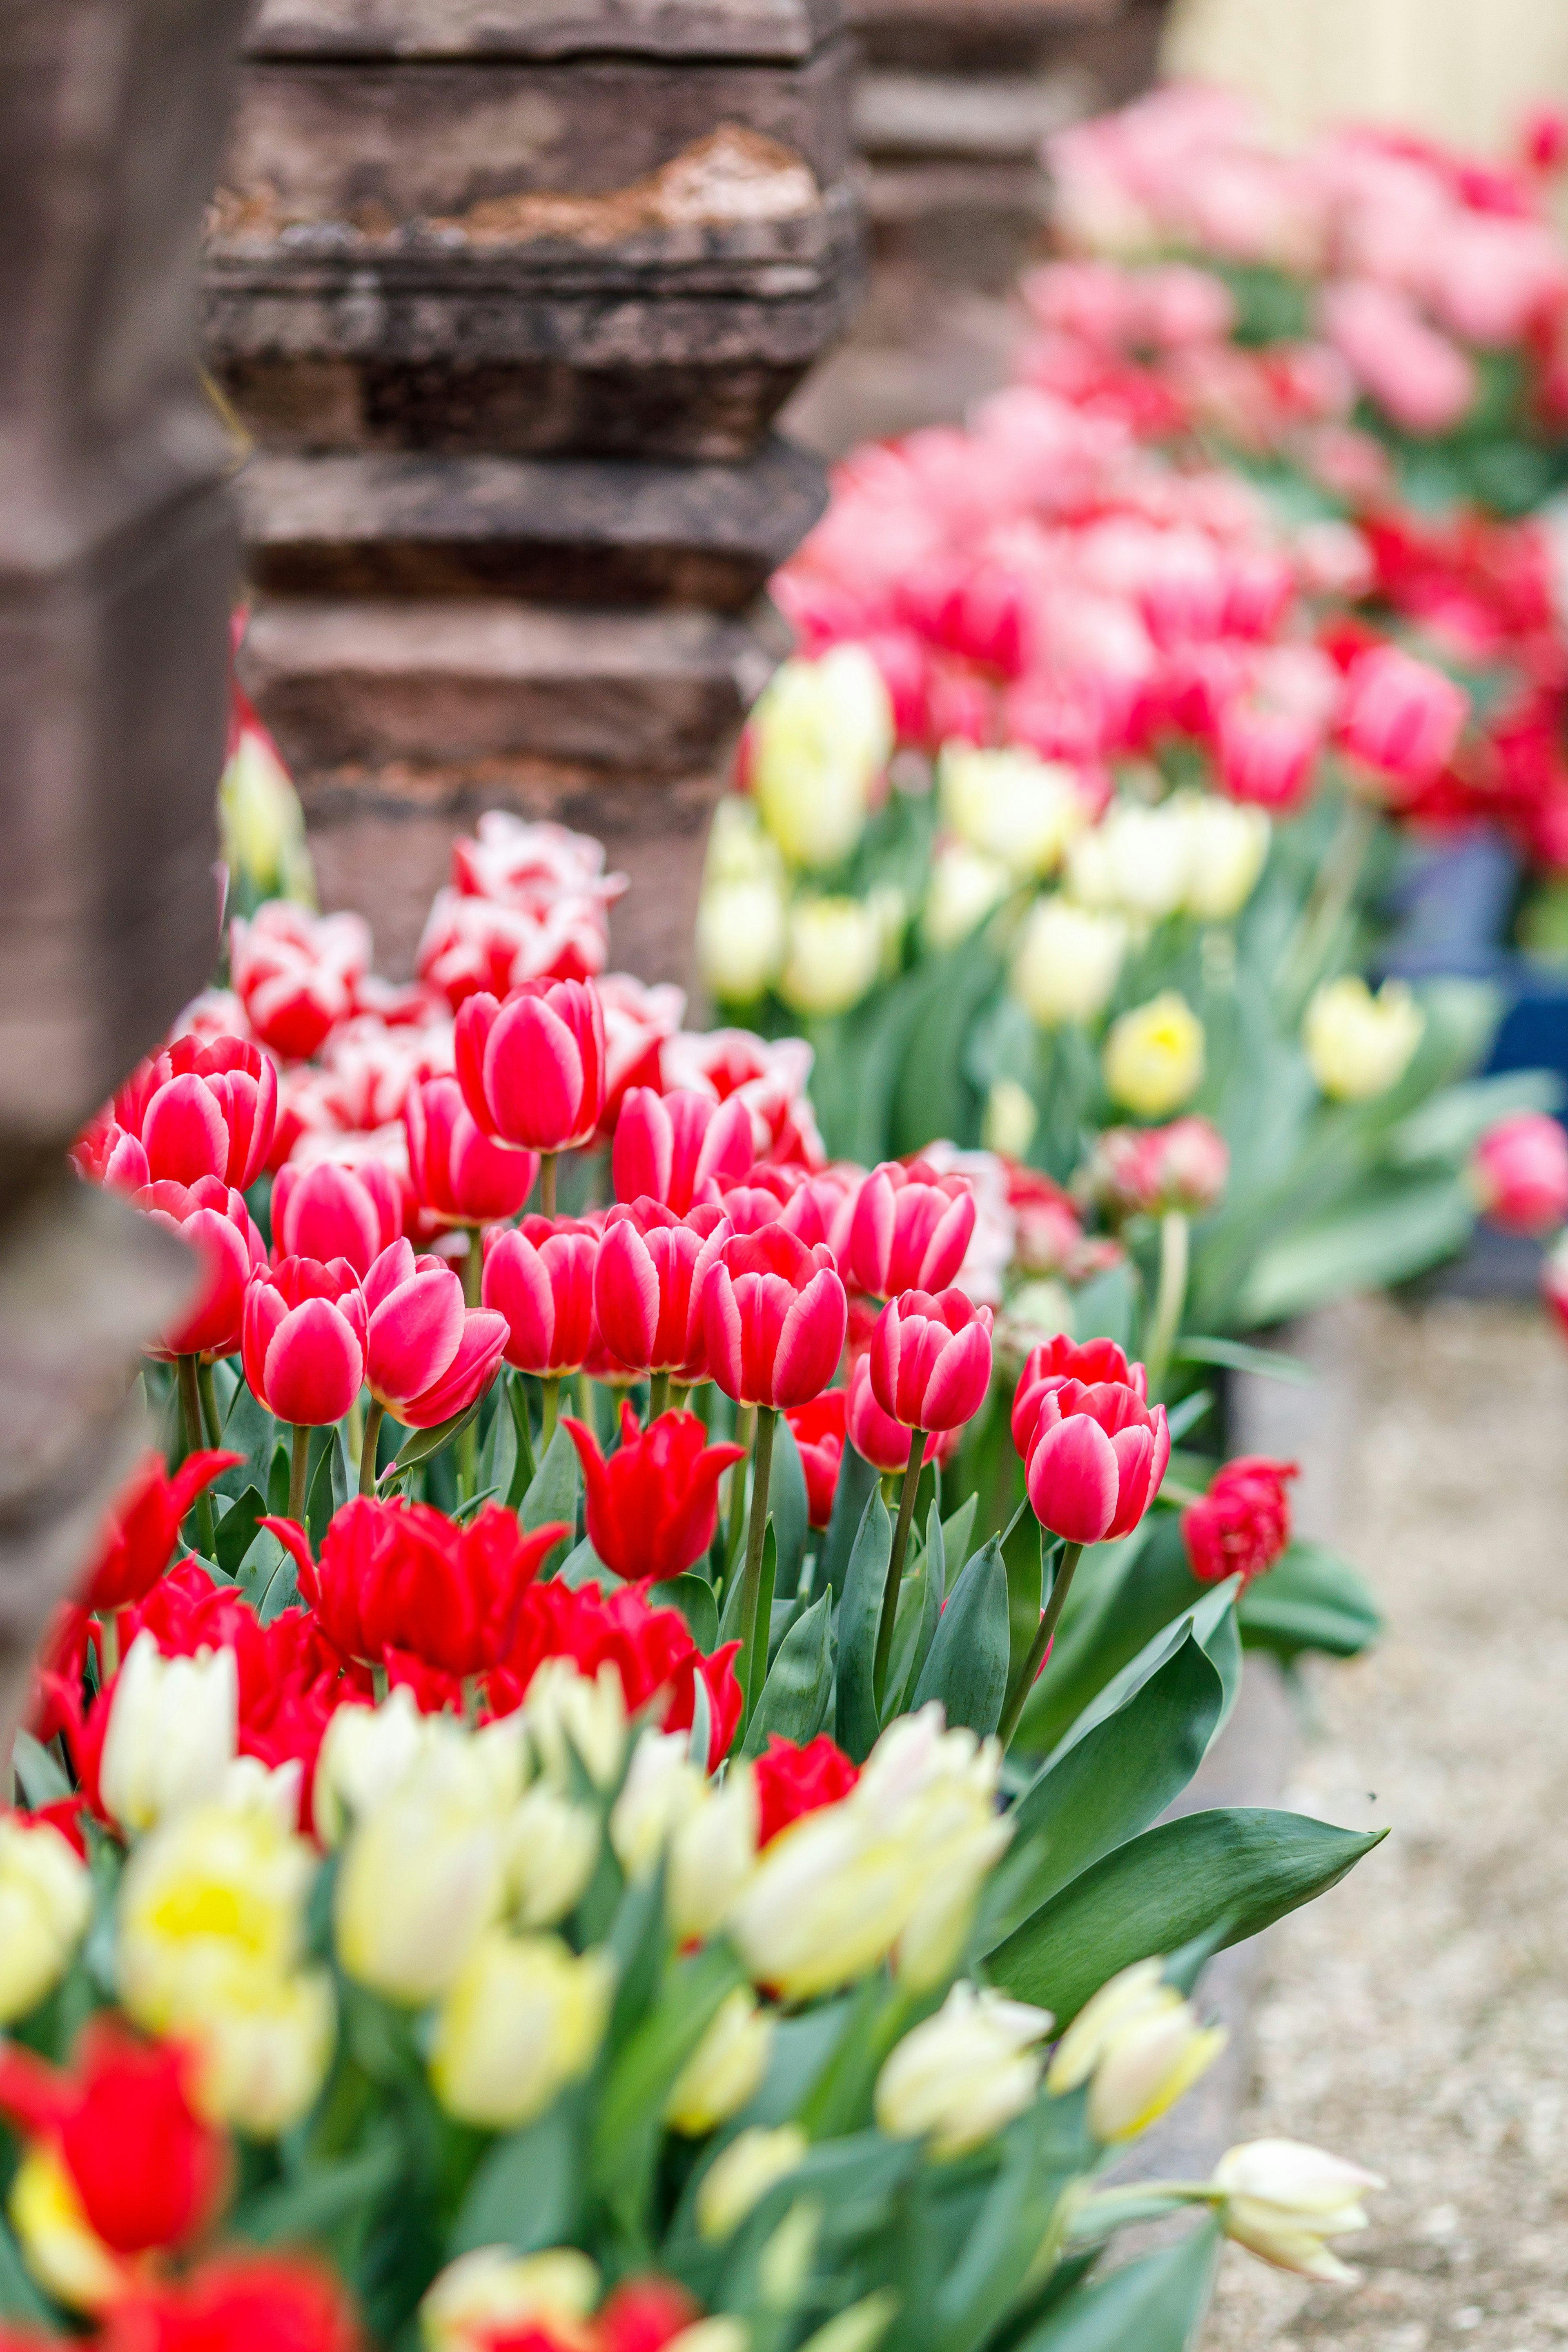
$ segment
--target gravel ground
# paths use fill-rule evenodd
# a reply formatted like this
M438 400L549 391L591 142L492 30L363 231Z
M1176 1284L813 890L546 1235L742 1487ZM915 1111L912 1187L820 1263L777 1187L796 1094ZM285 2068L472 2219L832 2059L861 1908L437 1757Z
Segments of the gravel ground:
M1391 1824L1392 1835L1338 1890L1281 1924L1266 1941L1251 2035L1252 2078L1239 2137L1286 2133L1357 2158L1387 2177L1367 2234L1342 2246L1361 2270L1355 2287L1309 2286L1228 2249L1203 2352L1535 2352L1568 2345L1568 1356L1531 1307L1440 1300L1416 1308L1360 1305L1335 1319L1354 1389L1338 1538L1373 1577L1390 1623L1385 1644L1364 1663L1313 1673L1287 1803L1348 1825Z

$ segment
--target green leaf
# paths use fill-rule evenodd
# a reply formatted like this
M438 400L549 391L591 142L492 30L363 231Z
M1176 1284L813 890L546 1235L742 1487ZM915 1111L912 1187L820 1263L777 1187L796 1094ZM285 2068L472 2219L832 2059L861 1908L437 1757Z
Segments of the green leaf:
M776 1590L780 1597L791 1599L798 1591L810 1527L809 1503L804 1474L795 1436L782 1412L775 1420L768 1499L769 1515L775 1527L777 1549Z
M647 2157L650 2138L656 2135L670 2091L730 1992L745 1980L737 1960L726 1945L713 1944L675 1965L667 1977L664 1989L612 2063L599 2099L593 2131L590 2177L598 2189L604 2190L635 2171Z
M1301 1359L1270 1349L1263 1349L1224 1337L1184 1337L1174 1351L1176 1361L1209 1365L1300 1384L1312 1384L1318 1376L1313 1367Z
M517 1425L504 1391L496 1393L494 1408L476 1469L477 1486L499 1494L505 1503L519 1466Z
M944 1704L948 1727L967 1726L986 1736L997 1730L1006 1696L1009 1652L1008 1581L998 1538L995 1536L967 1562L944 1608L928 1654L913 1695L912 1710L937 1698Z
M873 1688L874 1652L892 1543L892 1526L878 1486L874 1484L867 1499L850 1558L838 1619L836 1741L857 1763L862 1761L879 1737L880 1726Z
M515 1451L514 1465L505 1498L507 1508L518 1510L535 1475L535 1460L525 1381L521 1375L508 1370L502 1376L505 1385L504 1402L513 1422Z
M884 1707L884 1719L913 1710L914 1694L929 1656L940 1621L945 1586L945 1559L941 1534L933 1502L929 1523L936 1538L935 1545L928 1539L920 1584L920 1612L906 1668L896 1683L897 1696Z
M1486 1129L1504 1116L1522 1110L1556 1111L1561 1107L1563 1090L1561 1076L1549 1071L1512 1071L1446 1087L1400 1121L1385 1139L1385 1154L1394 1165L1409 1166L1439 1160L1456 1165L1464 1160Z
M72 1795L71 1781L57 1758L25 1728L18 1728L14 1736L13 1766L21 1796L28 1809L37 1810Z
M1238 1613L1242 1639L1249 1646L1270 1650L1286 1661L1309 1649L1344 1658L1361 1654L1377 1639L1383 1629L1383 1619L1365 1580L1352 1564L1323 1547L1299 1541L1291 1545L1275 1567L1255 1580L1242 1596Z
M649 1601L654 1607L674 1607L683 1615L695 1642L705 1654L711 1654L718 1645L718 1611L713 1586L700 1575L689 1571L653 1585L649 1591Z
M319 1552L336 1508L347 1497L349 1484L346 1436L340 1424L328 1431L319 1461L310 1481L306 1511L306 1524L313 1549Z
M817 1570L818 1585L832 1591L835 1599L841 1598L851 1553L865 1511L869 1496L879 1486L878 1473L846 1439L842 1454L830 1521Z
M261 1623L266 1624L298 1600L298 1571L293 1557L269 1530L260 1529L240 1569L236 1582Z
M57 2314L26 2273L15 2236L7 2221L0 2216L0 2318L27 2326L53 2328Z
M528 1530L553 1522L564 1522L570 1531L575 1530L580 1474L579 1457L569 1432L559 1423L522 1501L518 1517Z
M298 2178L283 2182L241 2205L231 2223L240 2235L256 2244L308 2244L324 2241L346 2220L357 2215L396 2179L402 2155L395 2136L383 2132L375 2145L344 2158L314 2162Z
M1221 2241L1218 2224L1210 2218L1172 2246L1123 2266L1099 2280L1076 2288L1019 2341L1014 2352L1186 2352L1194 2344L1210 2298Z
M243 1453L246 1461L221 1474L214 1483L214 1492L240 1496L249 1485L266 1491L279 1427L271 1413L257 1401L243 1379L237 1384L225 1417L222 1441L225 1449Z
M470 1407L445 1422L429 1429L412 1429L399 1446L394 1458L400 1468L406 1470L430 1461L444 1451L478 1414L482 1400L476 1400Z
M787 1633L771 1667L746 1736L744 1753L753 1756L763 1754L770 1736L777 1734L803 1746L825 1727L832 1704L831 1594L824 1591Z
M1387 1832L1353 1833L1298 1814L1258 1809L1198 1812L1151 1828L1109 1853L1039 1909L989 1956L988 1974L1016 1997L1051 2008L1063 2028L1109 1977L1138 1959L1176 1950L1231 1912L1235 1920L1226 1943L1240 1942L1333 1885Z
M582 2156L577 2104L568 2095L538 2120L496 2141L482 2158L470 2180L453 2228L449 2252L453 2257L486 2245L505 2245L524 2255L569 2241L575 2231L582 2188Z
M979 1497L977 1490L969 1494L959 1507L942 1522L942 1533L945 1577L960 1571L970 1557L974 1524L977 1512Z
M1081 1342L1098 1336L1111 1339L1125 1349L1132 1349L1137 1307L1137 1273L1129 1259L1124 1259L1081 1286L1071 1298L1072 1336Z
M267 1501L260 1488L253 1484L246 1486L217 1523L214 1553L218 1566L230 1579L237 1579L240 1567L254 1540L261 1518L267 1514Z
M1096 1548L1084 1553L1048 1666L1026 1704L1016 1743L1023 1751L1050 1752L1104 1684L1142 1652L1150 1641L1203 1596L1187 1565L1177 1517L1171 1513L1151 1514L1124 1543Z
M1259 1253L1242 1290L1237 1319L1249 1328L1281 1321L1350 1292L1387 1287L1458 1252L1466 1242L1475 1223L1475 1206L1460 1175L1445 1174L1418 1181L1385 1180L1343 1209L1280 1234Z

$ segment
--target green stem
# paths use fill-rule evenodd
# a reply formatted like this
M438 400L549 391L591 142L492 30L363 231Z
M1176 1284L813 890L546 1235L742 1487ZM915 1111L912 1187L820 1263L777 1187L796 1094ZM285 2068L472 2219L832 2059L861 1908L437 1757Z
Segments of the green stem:
M360 1459L359 1492L362 1496L371 1496L375 1493L380 1432L385 1410L381 1402L372 1399L366 1418Z
M297 1423L292 1429L289 1490L287 1516L300 1525L304 1525L308 1463L309 1426Z
M200 1452L204 1444L197 1357L193 1354L184 1354L178 1359L178 1381L186 1454ZM195 1497L193 1507L196 1533L196 1548L205 1559L214 1558L215 1538L210 1492L204 1490Z
M743 1643L739 1661L739 1679L747 1697L748 1712L760 1690L760 1677L754 1677L754 1663L758 1633L758 1618L768 1517L768 1498L774 1432L778 1416L775 1410L757 1407L752 1503L741 1597L739 1629ZM767 1629L760 1634L766 1647ZM745 1465L736 1465L737 1475Z
M558 1420L560 1381L559 1375L544 1379L541 1383L542 1407L540 1455L547 1452L554 1433Z
M738 1557L744 1527L747 1486L747 1461L743 1458L733 1465L729 1473L730 1486L726 1549L726 1577L732 1573ZM749 1451L753 1433L748 1408L737 1406L735 1440Z
M1373 801L1353 789L1346 794L1334 835L1322 860L1315 884L1281 958L1277 983L1278 999L1288 1018L1293 1018L1319 977L1353 899L1379 824L1380 813Z
M909 1457L904 1475L898 1514L886 1575L873 1663L873 1697L879 1711L882 1706L896 1619L898 1595L920 1476L925 1433L918 1429L911 1432Z
M1161 1393L1178 1333L1187 1290L1190 1256L1190 1226L1186 1213L1170 1209L1161 1217L1158 1279L1155 1308L1145 1349L1148 1398L1153 1402Z
M205 1443L209 1448L219 1448L222 1438L222 1425L218 1411L213 1366L198 1361L197 1379Z
M667 1410L674 1412L684 1412L688 1409L687 1401L690 1391L673 1381L668 1390Z
M1035 1638L1008 1696L998 1734L1004 1751L1014 1736L1027 1699L1053 1637L1084 1546L1070 1543L1064 1549Z
M545 1215L552 1217L556 1214L557 1187L557 1154L546 1151L541 1158L539 1179L541 1209Z
M658 1371L651 1374L648 1409L650 1423L668 1409L669 1389L669 1376L667 1371Z
M103 1612L98 1618L99 1657L102 1684L106 1684L118 1669L120 1660L120 1644L119 1613L116 1610Z

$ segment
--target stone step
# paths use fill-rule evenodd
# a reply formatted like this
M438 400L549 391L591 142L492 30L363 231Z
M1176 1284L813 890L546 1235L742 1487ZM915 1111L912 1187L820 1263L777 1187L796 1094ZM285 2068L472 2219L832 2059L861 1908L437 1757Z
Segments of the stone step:
M348 598L501 596L564 604L693 605L733 613L749 604L823 510L827 488L820 462L774 437L750 461L732 466L361 454L303 457L261 452L239 480L249 578L265 593Z
M318 56L361 59L375 56L567 58L608 54L693 60L754 58L791 61L807 56L841 27L843 0L263 0L246 47L251 57Z
M850 0L849 16L872 66L939 72L1013 72L1039 66L1073 37L1114 24L1137 0Z

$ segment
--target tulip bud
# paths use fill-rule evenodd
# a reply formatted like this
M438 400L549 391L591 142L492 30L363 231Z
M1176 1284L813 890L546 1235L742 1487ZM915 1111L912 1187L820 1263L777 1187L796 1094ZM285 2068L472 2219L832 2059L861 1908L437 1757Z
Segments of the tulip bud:
M582 1423L568 1416L564 1423L577 1448L584 1476L587 1532L597 1557L618 1576L630 1580L669 1580L685 1571L708 1550L716 1528L718 1482L727 1469L746 1457L743 1445L706 1445L705 1425L692 1413L665 1412L643 1431L629 1402L622 1407L622 1444L607 1464L595 1435Z
M1263 1457L1238 1456L1221 1465L1205 1495L1181 1511L1181 1529L1189 1568L1201 1581L1218 1582L1239 1573L1248 1581L1267 1570L1285 1551L1291 1538L1291 1507L1286 1486L1299 1475L1299 1465Z
M706 1272L702 1297L704 1333L709 1367L716 1384L737 1402L784 1410L808 1402L828 1386L837 1370L847 1327L847 1296L831 1253L825 1244L810 1248L776 1223L726 1242Z
M598 993L591 982L538 980L524 982L501 1003L485 991L467 997L457 1013L455 1031L456 1073L465 1103L482 1133L501 1143L544 1153L580 1148L591 1139L602 1111L606 1083L604 1027Z
M586 2254L564 2247L520 2258L501 2246L488 2246L460 2256L438 2273L420 2305L421 2331L426 2352L486 2352L496 2337L537 2328L542 2336L555 2343L585 2346L591 2341L586 2323L599 2302L601 2284L599 2271Z
M1311 2146L1282 2139L1264 2139L1231 2147L1216 2166L1211 2187L1224 2200L1218 2210L1225 2234L1277 2267L1313 2279L1342 2282L1356 2275L1328 2249L1326 2239L1365 2229L1367 2221L1360 2200L1364 2191L1386 2186L1379 2176Z
M1347 754L1403 787L1417 787L1437 778L1454 755L1471 708L1469 694L1442 671L1386 643L1372 648L1354 661L1346 677L1339 727L1340 740Z
M743 1181L753 1165L753 1138L749 1114L744 1103L733 1097L721 1105L695 1090L677 1089L663 1097L651 1086L628 1089L617 1120L612 1153L612 1171L616 1200L624 1202L653 1198L684 1217L699 1199L709 1200L730 1184Z
M875 982L883 963L884 930L881 911L868 900L842 895L798 898L789 908L785 962L778 982L779 993L796 1012L828 1018L845 1012L862 1001Z
M666 2121L681 2134L695 2137L712 2130L743 2107L759 2088L768 2068L776 2028L773 2015L761 2010L750 1988L741 1986L727 1998L669 2094L664 2111Z
M1112 1097L1142 1118L1163 1118L1188 1100L1201 1083L1205 1066L1205 1034L1202 1024L1177 991L1166 991L1119 1017L1110 1030L1103 1054L1103 1077Z
M336 2007L330 1977L325 1969L310 1969L284 1976L256 1971L235 1974L211 2000L175 2021L197 2052L196 2095L202 2113L256 2139L274 2139L300 2121L313 2106L325 2082L336 2043Z
M1066 883L1071 897L1083 907L1118 911L1138 922L1159 922L1176 911L1186 896L1190 881L1191 841L1183 809L1174 800L1152 807L1129 798L1112 803L1098 826L1079 835L1068 852Z
M987 1149L1009 1160L1021 1160L1029 1150L1038 1127L1039 1115L1035 1101L1026 1087L1014 1078L1004 1076L993 1081L988 1090L982 1121L982 1139Z
M570 1659L557 1656L541 1663L530 1682L525 1701L527 1730L545 1774L562 1790L572 1788L571 1760L573 1757L598 1788L609 1789L620 1775L627 1732L626 1706L620 1673L608 1660L592 1679L581 1674Z
M1082 2009L1059 2043L1046 2075L1049 2091L1059 2095L1092 2078L1089 2106L1089 2128L1106 2144L1137 2137L1196 2081L1218 2054L1228 2039L1222 2028L1200 2028L1189 2003L1164 1979L1164 1961L1156 1957L1133 1965L1108 1980Z
M1081 907L1058 895L1040 898L1031 909L1011 966L1009 984L1012 993L1040 1026L1046 1028L1092 1022L1105 1010L1116 987L1127 945L1127 928L1122 917Z
M1071 1378L1046 1384L1036 1402L1033 1424L1025 1436L1026 1484L1031 1507L1043 1527L1067 1542L1086 1545L1118 1539L1138 1524L1158 1490L1170 1457L1170 1436L1164 1405L1148 1408L1134 1386L1109 1380L1090 1385Z
M446 1261L434 1255L416 1257L409 1242L400 1236L377 1257L364 1276L363 1294L368 1313L364 1376L373 1397L405 1425L431 1429L469 1409L489 1386L511 1334L506 1316L487 1307L465 1308L461 1279Z
M1187 874L1185 903L1186 911L1197 920L1211 923L1231 921L1252 896L1267 858L1271 835L1270 820L1262 806L1244 805L1213 793L1178 793L1171 805L1181 807L1187 837Z
M482 1132L466 1108L456 1078L440 1076L410 1086L402 1108L412 1190L420 1207L441 1224L477 1226L515 1216L523 1208L538 1172L538 1155L495 1142Z
M364 1296L352 1267L342 1258L327 1265L297 1256L253 1274L245 1300L242 1352L246 1381L253 1394L278 1421L296 1425L324 1426L343 1418L357 1398L363 1381L368 1314Z
M205 1277L198 1298L177 1325L164 1331L149 1353L164 1361L190 1353L211 1362L235 1351L241 1341L246 1286L254 1273L266 1265L266 1249L239 1190L226 1190L217 1178L203 1177L188 1187L166 1180L147 1185L134 1194L134 1205L153 1222L174 1233L203 1259Z
M185 1034L151 1060L141 1063L114 1097L112 1125L117 1130L101 1181L120 1181L126 1139L139 1139L145 1164L141 1183L169 1181L191 1188L206 1177L243 1192L261 1172L272 1144L277 1105L277 1067L256 1044L230 1034L206 1037Z
M1034 2101L1045 2063L1035 2049L1051 2030L1051 2013L961 1980L954 1986L938 2012L904 2036L883 2064L876 2082L874 2106L878 2127L891 2137L928 2138L932 2156L940 2159L959 2156L992 2138Z
M429 1753L440 1736L437 1717L421 1715L411 1690L400 1685L378 1706L340 1704L329 1717L318 1758L313 1787L314 1825L317 1836L329 1850L340 1843L352 1822L368 1814L411 1775L420 1756Z
M1007 864L956 839L941 844L933 855L921 918L922 928L928 946L938 954L961 943L1005 900L1014 884Z
M662 1203L643 1196L632 1204L617 1204L607 1215L593 1270L593 1311L601 1335L612 1354L632 1371L668 1371L689 1386L706 1375L702 1334L702 1290L708 1265L731 1234L731 1224L717 1208L699 1205L682 1220Z
M963 1290L948 1289L936 1296L913 1288L888 1301L876 1326L870 1354L872 1388L880 1407L910 1430L942 1431L960 1428L977 1413L988 1390L991 1370L991 1309L975 1307Z
M1074 771L1064 763L1043 761L1023 750L989 751L951 742L943 748L938 766L938 787L943 814L951 830L970 848L1001 863L1017 880L1041 877L1054 870L1072 839L1088 823L1089 810Z
M729 2238L771 2188L799 2168L809 2149L807 2136L798 2125L788 2124L774 2129L753 2127L740 2133L708 2167L696 2191L695 2214L699 2236L712 2243Z
M217 788L222 851L225 863L263 899L280 898L315 904L314 876L300 802L268 730L261 725L247 703L243 703L237 729L231 728L231 749Z
M977 1215L974 1190L967 1176L941 1175L921 1159L909 1163L883 1162L868 1176L856 1193L850 1227L847 1257L854 1283L868 1294L886 1299L907 1290L943 1291L955 1280L967 1254Z
M1375 996L1360 974L1345 974L1321 985L1313 993L1303 1019L1302 1044L1312 1074L1322 1092L1332 1099L1352 1102L1372 1099L1388 1091L1405 1074L1425 1032L1425 1015L1404 982L1386 980Z
M437 2015L430 2062L432 2085L443 2107L459 2120L492 2129L513 2129L542 2115L564 2085L590 2071L602 2038L614 1982L614 1963L603 1947L577 1957L559 1938L543 1935L511 1937L496 1927L480 1936L450 1985Z
M10 1813L0 1814L0 2025L9 2025L28 2014L59 1980L92 1912L91 1886L87 1869L68 1839L51 1823Z
M794 660L781 666L758 700L747 729L748 782L767 829L792 863L811 867L835 866L853 849L863 830L873 793L893 749L894 736L892 708L879 669L864 648L846 643L814 661Z
M347 1974L392 2000L421 2006L454 1984L485 1930L500 1916L505 1895L502 1837L495 1814L477 1810L459 1793L416 1780L402 1788L356 1826L345 1845L335 1893L335 1927L339 1959Z
M534 1214L517 1227L494 1230L486 1236L482 1294L484 1307L505 1318L504 1353L507 1362L539 1378L555 1378L580 1370L593 1352L597 1338L593 1311L593 1282L601 1239L591 1226Z
M206 1798L237 1749L238 1667L234 1651L227 1648L164 1659L151 1631L137 1635L119 1672L99 1702L110 1710L99 1762L99 1794L106 1810L127 1830L142 1831L181 1808Z
M271 1213L277 1256L329 1261L345 1258L362 1282L371 1265L401 1233L403 1220L401 1189L387 1161L369 1156L354 1169L325 1158L305 1167L293 1160L279 1170L274 1182Z
M1568 1220L1568 1139L1558 1120L1542 1112L1521 1112L1499 1121L1482 1136L1471 1158L1470 1185L1485 1218L1501 1232L1542 1236Z
M723 1003L742 1006L752 1003L777 982L784 964L788 942L788 912L780 884L768 877L742 881L706 882L697 908L695 946L697 971L706 989Z
M725 1924L756 1867L758 1808L753 1773L748 1767L732 1765L721 1787L705 1784L704 1801L674 1827L669 1852L667 1902L671 1927L679 1941L710 1937Z
M507 1873L510 1897L521 1926L533 1928L553 1926L576 1906L592 1877L601 1845L598 1813L561 1795L546 1782L538 1782L526 1791L506 1825Z

